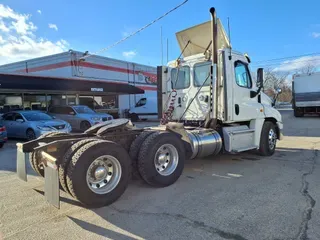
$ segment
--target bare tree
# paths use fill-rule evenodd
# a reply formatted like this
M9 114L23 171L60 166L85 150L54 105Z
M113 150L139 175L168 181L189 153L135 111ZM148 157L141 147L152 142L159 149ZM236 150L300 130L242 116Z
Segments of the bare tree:
M308 64L303 67L302 67L295 72L295 74L310 74L315 72L316 70L316 66L311 63L308 63Z
M271 89L275 90L279 88L281 88L287 85L287 81L289 74L289 72L282 72L272 71L274 70L269 68L264 70L264 89Z
M289 72L281 72L275 71L270 68L268 68L264 70L264 92L269 96L273 98L274 98L276 94L276 90L280 88L282 92L278 97L278 101L281 101L290 102L292 98L292 93L290 81L288 81Z

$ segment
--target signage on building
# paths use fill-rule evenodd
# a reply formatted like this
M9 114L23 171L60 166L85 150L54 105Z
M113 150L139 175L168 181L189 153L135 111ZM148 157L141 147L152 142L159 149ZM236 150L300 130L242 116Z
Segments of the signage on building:
M91 88L91 91L94 92L103 92L103 88Z

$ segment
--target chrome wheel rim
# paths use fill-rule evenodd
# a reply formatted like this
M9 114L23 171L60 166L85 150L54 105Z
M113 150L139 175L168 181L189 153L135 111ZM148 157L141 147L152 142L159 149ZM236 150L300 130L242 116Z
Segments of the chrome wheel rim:
M274 130L272 129L270 129L268 138L269 142L269 146L270 150L273 150L275 148L277 139L277 136Z
M154 162L155 167L157 171L160 175L167 176L171 174L176 170L178 163L179 159L179 155L177 150L173 145L169 144L163 144L157 151L155 155Z
M99 157L92 162L89 167L87 171L86 177L87 185L91 191L97 194L105 194L111 192L118 184L121 178L122 172L121 165L117 158L110 155L105 155Z

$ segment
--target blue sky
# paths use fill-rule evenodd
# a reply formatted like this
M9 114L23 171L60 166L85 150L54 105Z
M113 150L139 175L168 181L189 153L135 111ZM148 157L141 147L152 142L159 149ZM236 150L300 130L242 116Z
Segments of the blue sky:
M278 1L274 0L244 0L240 1L228 0L209 1L205 0L189 0L184 6L142 32L123 43L108 51L100 54L106 56L152 65L159 65L161 61L160 38L160 29L162 25L164 42L169 38L169 60L177 57L180 51L175 38L175 32L210 19L209 10L211 6L216 7L218 16L226 28L228 16L230 18L232 41L233 48L242 52L247 52L254 62L290 56L297 56L320 51L320 19L319 14L320 0L291 1L287 0ZM160 1L140 0L133 1L123 0L114 1L98 0L92 1L76 0L57 0L53 1L33 0L26 1L16 0L2 0L0 4L10 8L17 14L31 14L25 22L32 22L36 29L31 29L33 41L47 41L55 45L60 43L64 49L70 49L93 52L109 45L120 39L127 33L137 29L153 20L181 2L181 0L164 0ZM53 24L57 27L49 28L49 24ZM47 49L41 52L47 53ZM64 45L66 41L69 45Z

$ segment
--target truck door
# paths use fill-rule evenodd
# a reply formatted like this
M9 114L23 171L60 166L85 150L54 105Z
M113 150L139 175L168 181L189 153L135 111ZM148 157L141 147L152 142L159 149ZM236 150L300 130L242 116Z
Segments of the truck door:
M211 62L201 62L193 65L193 70L194 71L190 72L190 66L183 66L179 68L180 69L175 68L171 70L171 76L172 88L177 90L177 94L175 104L174 119L179 120L182 116L182 120L197 121L204 120L209 110L210 98L210 70Z
M170 74L171 84L171 88L175 90L176 94L173 92L171 95L171 99L173 98L174 110L172 117L173 120L179 120L183 114L187 106L188 98L188 92L190 88L191 84L190 83L190 67L188 66L181 66L178 68L172 68ZM171 100L169 99L169 105Z
M250 93L251 91L255 91L257 90L252 80L247 61L246 61L245 57L241 56L235 55L233 59L234 60L233 65L229 68L233 74L228 75L232 78L228 80L233 85L233 95L232 93L233 100L233 104L232 108L233 114L233 121L246 121L258 118L262 105L258 101L257 96L251 98Z

